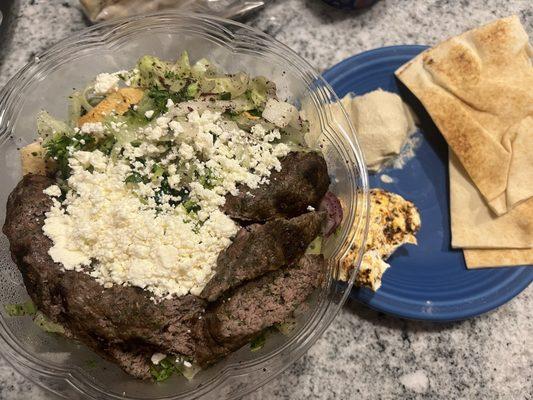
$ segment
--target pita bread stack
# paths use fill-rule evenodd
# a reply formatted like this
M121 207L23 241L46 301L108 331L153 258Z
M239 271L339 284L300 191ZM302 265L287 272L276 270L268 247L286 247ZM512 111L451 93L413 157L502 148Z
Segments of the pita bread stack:
M533 264L533 78L532 53L528 37L518 17L512 16L469 31L446 41L426 51L396 71L396 75L420 100L445 138L450 148L449 168L450 172L450 207L452 226L452 246L464 249L467 266L471 268Z

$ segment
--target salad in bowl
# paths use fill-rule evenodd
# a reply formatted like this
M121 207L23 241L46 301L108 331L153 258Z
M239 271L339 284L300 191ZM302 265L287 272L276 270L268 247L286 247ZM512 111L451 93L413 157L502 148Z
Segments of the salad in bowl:
M176 371L189 377L251 341L253 350L262 344L267 329L289 330L298 307L322 284L328 263L321 253L321 237L333 234L342 220L342 208L337 197L328 191L330 181L326 162L318 149L306 145L307 124L296 107L278 98L275 83L262 76L251 76L246 73L225 74L206 58L192 64L185 51L175 63L144 55L133 69L99 74L86 87L69 95L69 119L62 122L43 110L37 117L38 140L20 149L24 176L8 198L4 231L10 242L11 255L21 271L30 298L48 327L68 337L82 342L138 379L164 380Z

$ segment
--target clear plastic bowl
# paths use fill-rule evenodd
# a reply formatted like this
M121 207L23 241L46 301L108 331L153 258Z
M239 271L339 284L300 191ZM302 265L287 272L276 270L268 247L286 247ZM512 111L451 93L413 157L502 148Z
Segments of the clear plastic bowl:
M17 148L35 140L36 112L44 108L58 117L66 117L66 100L73 88L79 88L98 73L131 68L141 55L152 54L171 61L183 50L187 50L192 60L207 57L228 72L244 71L269 77L277 83L281 96L296 105L307 104L307 109L319 123L320 139L332 179L331 190L340 197L345 213L339 233L326 241L324 249L331 262L326 281L300 313L298 327L290 335L272 334L261 351L253 352L246 346L198 375L191 381L176 376L161 384L139 381L127 375L116 366L102 359L83 345L40 330L29 317L8 317L2 307L0 314L0 351L10 364L27 378L64 398L117 399L143 399L238 398L272 379L305 353L329 325L344 302L352 286L354 273L347 284L338 282L340 267L344 261L359 265L361 253L355 249L355 259L347 258L350 248L361 249L366 232L368 191L366 172L359 146L349 138L355 136L342 127L352 128L345 114L333 116L325 105L338 99L333 91L314 69L290 49L268 36L242 24L209 16L168 12L102 24L85 30L59 43L24 67L0 92L0 168L4 171L1 177L0 204L6 204L7 196L22 176ZM10 258L7 239L1 234L0 304L19 303L28 299L19 271ZM1 220L5 220L5 207L1 206Z

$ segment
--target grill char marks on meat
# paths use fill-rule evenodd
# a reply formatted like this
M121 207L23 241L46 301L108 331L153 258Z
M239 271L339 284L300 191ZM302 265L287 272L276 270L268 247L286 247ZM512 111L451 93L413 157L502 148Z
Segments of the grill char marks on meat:
M259 333L270 324L283 321L318 285L323 272L323 261L308 255L296 264L310 241L318 234L324 218L323 213L309 213L283 223L273 222L275 235L285 238L280 242L272 242L282 248L276 255L281 261L291 264L231 290L231 298L211 304L191 295L162 301L156 304L150 300L150 294L135 287L114 286L106 289L84 272L63 271L60 264L54 263L48 252L53 243L42 232L45 215L52 205L51 199L42 192L55 181L43 176L27 175L17 186L9 197L6 220L3 230L10 240L12 257L21 271L28 293L39 310L55 322L64 326L68 335L81 341L137 378L150 379L150 357L155 352L189 356L205 366L244 345L249 338ZM238 234L241 238L237 246L242 250L248 247L242 237L254 237L252 232L263 226L252 226ZM256 258L264 251L270 251L272 243L260 247L257 241ZM241 306L247 307L252 314L246 320L239 310ZM234 318L243 319L244 326L240 326ZM255 271L262 276L268 269ZM268 287L270 292L257 290ZM292 250L288 243L298 246Z
M319 234L326 217L325 213L311 212L291 219L277 218L267 222L263 225L259 224L254 224L241 229L237 234L231 245L219 255L215 274L205 287L200 296L211 302L216 300L224 292L235 287L244 282L257 278L270 271L276 270L285 265L289 265L297 261L305 252L308 246Z
M326 162L322 156L314 152L291 152L285 157L281 159L281 170L272 172L268 184L262 185L255 189L250 189L246 187L240 187L239 194L235 196L228 193L223 210L228 216L241 221L249 221L253 222L264 221L279 217L291 218L305 213L310 205L317 209L330 184Z
M100 284L86 274L68 271L62 281L61 294L66 312L64 319L69 328L79 334L102 338L112 343L120 344L124 348L144 347L152 354L156 352L180 354L193 357L195 349L195 342L188 331L190 326L203 314L206 304L200 299L191 295L161 301L157 304L150 300L150 294L137 287L125 287L117 285L105 290Z
M199 336L205 339L204 346L198 346L197 361L203 366L208 365L223 356L241 347L266 328L278 323L286 321L300 304L320 285L326 269L325 261L322 255L305 255L298 263L267 274L256 280L247 283L224 296L224 300L219 301L209 308L204 319L197 327L205 333Z

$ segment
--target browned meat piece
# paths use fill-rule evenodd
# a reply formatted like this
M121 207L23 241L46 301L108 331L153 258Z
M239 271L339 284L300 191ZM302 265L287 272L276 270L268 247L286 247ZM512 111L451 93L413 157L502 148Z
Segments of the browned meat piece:
M255 224L241 229L229 247L218 256L215 276L208 283L202 292L201 297L213 302L225 291L235 287L244 282L258 277L268 272L293 263L303 255L308 246L319 234L325 218L325 213L310 212L291 219L278 218L263 224Z
M227 195L223 211L232 218L244 221L264 221L279 217L291 218L305 213L310 205L317 209L330 184L326 163L324 159L320 154L313 152L292 152L280 160L282 167L279 172L273 171L270 177L270 183L261 186L256 189L250 189L246 187L241 187L238 196Z
M45 213L53 203L42 191L54 182L43 176L27 175L17 186L9 197L6 220L3 230L10 240L12 256L22 273L28 293L37 307L54 322L62 324L71 335L87 344L105 357L110 359L137 377L149 377L149 370L136 368L141 365L149 366L149 358L154 352L171 353L193 356L195 351L195 341L189 329L204 311L205 301L191 295L155 303L150 300L150 294L138 288L118 286L106 289L85 273L72 271L63 271L60 265L53 262L48 253L53 242L41 232ZM141 354L146 354L148 358L145 364L141 362Z
M9 196L7 206L6 219L2 230L9 240L12 259L18 266L21 271L26 287L36 305L42 305L41 311L52 317L58 315L60 311L57 300L57 294L55 290L59 278L57 272L59 265L55 265L47 253L52 243L41 231L46 212L50 209L52 202L50 198L44 194L43 190L54 183L52 179L44 176L29 174L22 179Z
M207 347L202 354L198 354L198 361L202 364L207 364L229 352L240 348L254 336L276 323L281 323L287 320L298 306L319 286L325 273L326 265L322 255L308 255L301 258L297 264L270 273L254 281L250 282L227 294L224 300L219 302L207 312L205 320L212 342L206 343ZM212 346L213 342L224 346Z
M163 301L157 304L150 300L150 293L136 287L124 287L116 285L106 290L87 274L70 271L65 273L60 290L65 308L63 319L70 329L74 332L104 339L111 343L126 345L131 342L151 349L155 352L181 354L193 357L195 348L194 340L188 332L190 326L202 315L205 308L205 303L197 297L190 295Z
M24 237L32 234L36 231L40 231L45 215L52 205L52 200L42 192L43 190L56 182L52 179L45 176L29 174L22 178L22 179L9 196L7 203L6 221L3 230L4 234L10 239L11 251L17 250L12 246L24 243Z
M18 185L9 198L6 221L3 230L9 239L13 258L21 270L27 290L38 309L54 322L64 325L69 336L81 341L134 376L145 379L150 378L150 357L154 352L189 356L205 366L245 344L247 339L273 323L280 322L317 286L323 271L323 262L313 261L308 257L296 264L310 242L318 233L325 217L324 213L309 213L290 220L273 220L264 225L252 225L242 231L236 241L221 258L233 272L223 278L217 290L222 293L222 287L233 288L244 281L281 267L284 263L293 264L232 290L232 300L208 305L203 299L190 295L161 301L158 305L150 300L150 293L134 287L115 286L106 289L83 272L65 271L53 261L47 252L53 243L42 232L44 215L53 202L42 191L54 181L42 176L28 175ZM252 304L256 301L257 315L249 315L244 327L239 327L229 315L236 315L240 303L253 311ZM253 293L260 288L270 288L270 298L268 291ZM243 271L247 265L252 273ZM270 233L263 232L268 224Z

